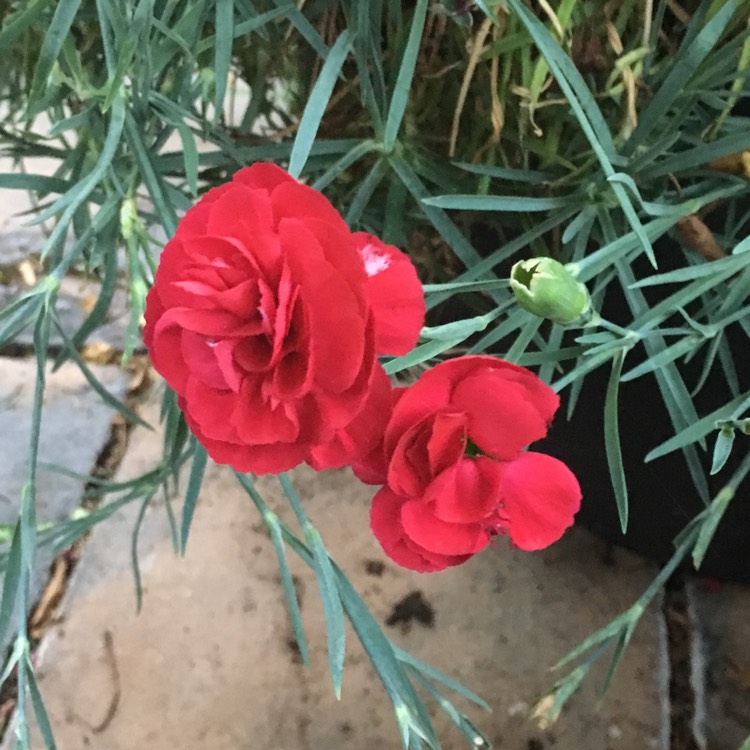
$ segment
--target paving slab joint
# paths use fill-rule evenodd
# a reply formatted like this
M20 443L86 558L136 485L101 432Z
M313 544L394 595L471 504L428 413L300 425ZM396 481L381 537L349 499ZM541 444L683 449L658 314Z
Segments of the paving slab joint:
M683 571L678 570L666 582L662 606L662 612L666 628L666 645L669 676L668 693L669 750L706 750L706 675L704 651L701 641L701 629L699 625L690 581Z

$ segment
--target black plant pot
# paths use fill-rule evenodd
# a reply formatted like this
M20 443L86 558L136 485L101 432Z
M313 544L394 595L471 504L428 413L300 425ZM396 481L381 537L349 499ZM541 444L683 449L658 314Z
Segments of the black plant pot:
M608 542L622 545L663 563L674 551L673 538L705 507L694 486L681 450L644 464L645 454L675 433L653 374L621 384L618 413L623 460L628 483L630 518L626 535L621 530L604 449L603 414L609 369L605 366L587 376L572 419L565 421L566 397L548 438L537 446L567 463L580 479L584 498L578 520ZM700 570L701 574L727 580L750 582L750 479L746 479L739 487L722 520ZM694 400L699 416L707 415L733 398L717 362L706 383ZM750 392L750 340L736 323L726 330L727 340L732 351L743 393ZM738 435L730 458L723 470L709 480L712 498L724 486L750 447L750 437ZM613 289L603 312L609 319L627 321L624 299L618 289ZM698 382L703 358L697 357L693 363L678 365L689 390ZM710 466L716 431L708 435L708 451L702 456L705 468ZM681 252L670 242L670 253ZM627 359L628 369L638 361Z

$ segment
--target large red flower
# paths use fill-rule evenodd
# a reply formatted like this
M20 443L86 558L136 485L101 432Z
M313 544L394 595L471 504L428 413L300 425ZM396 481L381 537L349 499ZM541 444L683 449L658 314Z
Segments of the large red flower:
M188 424L214 460L254 473L281 472L307 460L320 468L343 465L371 449L380 436L389 412L379 407L389 399L390 386L377 359L378 354L402 355L415 345L424 316L424 299L414 268L402 252L365 233L352 234L337 211L322 195L271 164L258 163L235 174L232 181L208 192L182 219L174 237L166 246L147 302L144 338L154 365L177 393Z
M395 393L393 409L382 444L354 466L363 481L386 484L374 497L371 513L372 528L387 554L403 566L421 571L433 571L461 563L486 546L495 535L508 535L516 546L525 550L539 550L559 539L580 507L581 492L576 478L560 460L522 449L544 436L560 401L555 393L530 371L492 357L472 356L446 361L426 373L414 385Z

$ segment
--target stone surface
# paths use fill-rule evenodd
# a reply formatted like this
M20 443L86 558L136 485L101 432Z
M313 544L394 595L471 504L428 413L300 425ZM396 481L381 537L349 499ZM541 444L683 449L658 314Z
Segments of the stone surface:
M327 673L324 623L314 577L302 564L295 564L312 664L306 672L293 646L273 551L255 509L226 468L209 466L184 560L174 555L163 500L155 500L146 512L139 546L144 588L144 611L136 615L130 559L130 538L138 508L132 504L96 529L88 543L65 601L60 621L47 635L40 653L40 684L61 750L129 750L136 747L226 750L317 750L321 748L400 748L392 707L351 630L341 702L335 700ZM410 595L422 603L421 618L383 627L397 643L457 678L484 697L494 709L491 715L456 701L499 748L603 750L662 747L662 682L658 617L647 611L601 707L597 703L601 671L586 681L557 724L544 733L528 718L529 708L556 679L547 669L585 636L629 606L653 578L653 567L619 550L613 562L605 562L603 546L584 531L575 530L548 552L527 555L499 544L458 569L424 576L401 569L386 559L368 529L368 504L373 491L344 471L319 473L300 469L292 474L305 504L332 553L382 624L393 618L397 604ZM126 479L154 466L160 457L161 435L136 428L119 478ZM257 486L272 507L283 509L286 503L274 479L262 479ZM466 747L466 742L439 716L437 723L446 750ZM144 416L151 422L159 412L154 404Z
M8 306L36 285L44 275L38 259L44 240L43 234L25 230L7 232L0 231L0 309ZM91 312L100 294L101 284L94 279L73 275L63 278L57 296L55 309L62 327L68 337L73 337ZM108 309L95 329L91 331L84 343L105 345L120 352L124 349L130 320L128 292L124 286L125 282L124 276L114 293ZM33 340L33 331L30 325L14 339L14 343L29 347ZM53 328L50 335L51 345L59 348L64 345L64 340L57 330ZM143 348L140 332L136 332L134 347L137 351Z
M55 373L48 368L40 442L39 461L58 465L83 475L89 473L107 437L113 412L90 387L76 365L66 364ZM22 487L27 477L31 417L36 371L35 361L0 358L0 475L2 482L0 489L0 524L14 524L18 514ZM37 470L37 516L39 523L64 520L81 502L83 483L78 479L65 476L42 464ZM115 396L122 397L126 386L126 377L119 368L92 366L92 372ZM46 579L51 556L42 550L38 558L32 596L34 601Z
M714 580L697 581L691 590L698 625L694 645L694 669L705 670L705 693L702 697L704 713L701 717L707 746L711 750L736 750L750 735L750 614L750 598L747 587L734 584L718 584Z

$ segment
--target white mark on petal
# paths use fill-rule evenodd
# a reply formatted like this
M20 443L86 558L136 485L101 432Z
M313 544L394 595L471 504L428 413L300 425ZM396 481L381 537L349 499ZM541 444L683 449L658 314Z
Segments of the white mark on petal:
M367 244L359 250L364 263L367 276L372 277L386 270L390 264L390 256L386 254L379 254L375 244Z

